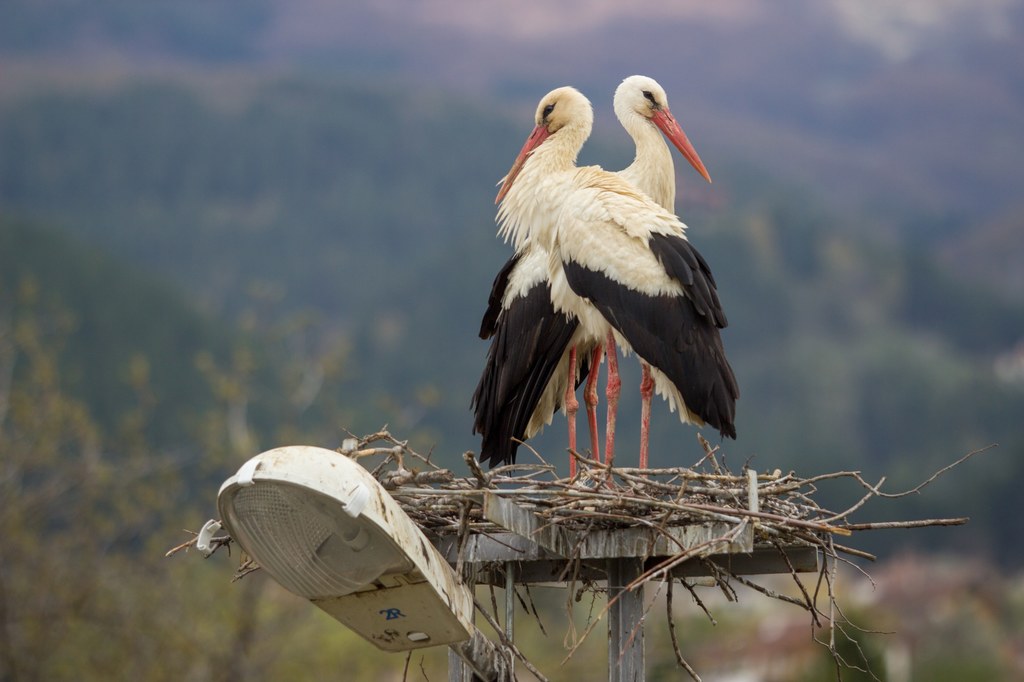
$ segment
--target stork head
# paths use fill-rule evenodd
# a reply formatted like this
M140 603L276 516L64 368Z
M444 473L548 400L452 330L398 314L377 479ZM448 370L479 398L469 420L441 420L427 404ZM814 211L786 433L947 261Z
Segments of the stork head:
M624 124L633 117L639 116L657 126L690 163L707 181L711 182L710 176L699 156L669 109L667 95L658 82L651 78L640 75L634 75L623 80L616 90L614 97L614 109L618 118Z
M593 112L591 103L584 95L574 88L566 86L550 91L538 104L535 116L535 127L528 138L510 170L503 180L495 203L499 203L506 195L529 156L550 137L555 137L562 141L573 162L580 149L591 131L593 123Z

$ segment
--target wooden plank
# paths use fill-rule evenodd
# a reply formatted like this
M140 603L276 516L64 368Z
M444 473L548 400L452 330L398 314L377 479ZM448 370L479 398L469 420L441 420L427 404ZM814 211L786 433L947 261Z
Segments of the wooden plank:
M512 533L498 533L489 535L474 534L467 538L464 555L466 563L476 563L518 561L530 561L563 558L546 550L536 543L522 536ZM446 560L452 565L456 564L460 542L456 536L432 537L432 542Z
M775 547L760 547L749 553L724 554L707 557L710 561L737 575L761 575L790 573L789 563L797 573L815 572L819 571L819 560L817 548L807 546L796 546L784 548L789 564ZM704 563L699 561L687 561L675 568L672 572L673 576L681 578L704 577L711 575Z
M521 585L526 584L552 586L564 586L574 578L579 581L587 580L602 583L605 579L604 562L599 560L580 561L578 565L569 560L557 558L556 559L515 562L517 567L516 584ZM502 572L485 567L481 569L479 583L500 586L504 584L504 577Z
M724 535L728 530L727 524L709 524L701 526L669 527L660 532L645 528L633 528L591 532L583 539L575 556L584 559L599 559L624 557L671 556L702 543L710 542ZM498 533L489 535L476 534L467 538L464 557L469 562L546 560L565 557L515 533ZM753 547L753 528L749 528L731 543L722 543L709 549L713 554L751 552ZM444 536L433 540L435 546L450 564L454 564L457 558L458 540L455 536Z
M547 551L523 537L510 533L504 533L491 536L475 535L467 539L465 562L479 566L479 582L486 584L504 585L503 571L490 571L488 564L514 562L517 568L517 584L558 584L564 573L567 581L575 573L579 580L604 580L604 565L600 559L581 560L578 566L571 566L566 573L566 567L572 562ZM775 547L758 547L749 552L717 553L706 558L738 575L749 575L789 573L789 566ZM818 551L812 546L793 546L785 549L789 561L797 572L817 572L819 565ZM707 576L711 573L702 561L691 560L678 565L672 572L676 578L693 578ZM457 562L458 538L446 536L433 539L434 544L445 559L453 565ZM651 568L671 554L649 557L645 563L647 568Z
M587 533L583 540L578 556L585 559L596 558L671 556L707 543L709 553L751 552L753 548L753 526L749 523L736 538L729 542L715 541L732 533L734 526L723 521L683 526L671 526L660 529L644 527L635 527L611 530L597 530Z
M637 682L645 679L645 662L643 621L644 607L643 599L644 591L643 585L631 591L623 589L640 576L644 568L642 559L635 557L611 559L607 560L607 593L610 605L608 611L608 678L610 682Z
M483 513L484 517L510 531L531 540L544 549L561 557L570 557L579 540L578 535L561 527L557 524L549 523L535 514L511 501L487 491L484 495Z
M581 534L550 523L527 509L489 491L484 493L483 508L485 518L520 536L530 539L547 552L562 557L596 558L669 556L732 534L734 525L724 522L713 522L658 528L640 526L607 530L597 529ZM715 553L734 552L750 552L753 548L753 527L749 523L738 536L729 543L720 543L712 548ZM525 545L515 545L526 554Z

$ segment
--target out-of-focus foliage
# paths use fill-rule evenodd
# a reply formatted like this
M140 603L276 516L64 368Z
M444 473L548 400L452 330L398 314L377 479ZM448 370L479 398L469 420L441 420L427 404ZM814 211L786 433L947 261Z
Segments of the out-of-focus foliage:
M698 592L717 623L712 625L685 594L674 603L682 653L708 679L744 679L744 674L765 682L837 680L835 661L826 649L832 639L846 664L861 668L841 670L841 680L965 681L1014 680L1020 676L1019 648L1012 642L1021 622L1021 580L1002 577L980 562L961 558L905 555L869 569L870 578L846 567L838 572L834 589L842 611L835 616L840 627L832 634L825 619L821 628L811 627L809 613L741 588L737 602L728 602L712 589ZM654 609L651 622L655 632L652 650L671 646L658 622L665 618ZM799 593L787 577L768 583L778 592L799 598ZM814 592L815 577L803 578L809 594Z
M250 343L244 353L223 347L197 364L202 334L149 328L161 362L148 358L155 374L184 361L190 371L168 371L164 410L190 409L186 388L171 389L200 375L229 393L234 390L215 379L227 367L245 377L251 391L232 408L264 442L275 431L301 441L345 427L368 431L386 422L447 462L475 446L467 406L487 346L474 336L492 276L509 251L494 236L493 181L504 172L524 133L508 116L453 96L364 83L290 78L265 81L213 75L193 86L169 81L128 82L122 87L36 93L5 102L0 120L0 201L10 209L51 221L140 268L151 270L198 299L200 308L241 326ZM711 262L731 324L723 336L741 384L738 442L724 444L727 454L761 468L863 468L869 477L889 476L890 485L908 487L971 449L999 442L999 448L971 467L964 495L938 486L935 495L903 503L902 510L931 515L971 515L977 525L970 532L948 531L940 537L989 546L1004 557L1017 557L1020 544L996 540L1020 531L1001 522L1004 510L990 500L1010 499L1009 483L1024 466L1018 416L1024 409L1024 386L999 380L992 368L1024 335L1024 310L905 245L858 234L859 216L838 213L750 169L716 171L715 205L679 203L693 242ZM667 465L678 440L692 435L659 405L653 417L653 462ZM107 424L127 395L105 368L82 386L95 386L97 416ZM113 291L92 302L71 302L87 322L130 304ZM536 444L549 452L560 452L563 425L558 421ZM621 443L635 442L636 420L620 419ZM265 379L283 361L290 388ZM637 412L635 391L624 392L623 415ZM121 357L124 336L111 329L109 348ZM24 267L47 268L39 246ZM607 141L595 139L592 146L628 158ZM82 281L86 267L53 278ZM635 362L626 362L626 386L634 384Z
M0 225L0 538L0 680L96 679L199 680L283 679L336 670L341 660L358 658L367 677L401 669L392 656L366 657L361 639L335 626L324 626L326 618L260 575L235 586L228 583L234 559L220 556L207 565L194 557L164 559L164 551L188 537L181 527L197 529L212 512L217 480L260 447L316 432L302 427L312 392L304 372L311 351L300 343L309 319L261 330L261 350L245 335L200 317L165 287L75 242L41 228L5 220ZM344 361L345 348L324 348L317 355L318 381L332 381ZM426 665L438 676L444 656L428 657ZM291 355L268 362L278 345L291 347ZM298 657L280 656L278 646L290 646ZM97 397L98 385L112 385L111 394ZM273 434L254 428L256 423L274 424Z
M20 679L125 676L141 679L276 679L327 675L343 666L367 678L400 677L404 660L382 655L261 577L228 585L231 560L163 559L162 552L213 513L214 494L224 476L255 452L288 442L335 446L347 427L363 433L385 424L454 468L461 450L474 448L467 405L487 346L474 335L492 277L509 251L493 237L493 183L506 169L527 128L480 104L424 92L397 94L382 86L301 79L218 81L199 86L157 81L9 99L0 103L0 207L27 219L0 219L0 607L0 659ZM722 445L727 457L764 469L796 467L803 473L856 468L906 488L969 450L997 442L1001 445L917 496L870 506L863 517L972 516L970 527L890 536L871 550L887 552L896 544L980 553L1019 566L1022 546L1013 484L1024 472L1024 388L992 370L1024 336L1024 310L907 246L862 237L856 223L747 169L724 169L716 174L718 206L680 205L692 240L711 263L731 322L724 339L740 381L739 441ZM699 452L692 434L659 404L655 409L652 454L656 465L678 462L667 453ZM636 437L636 395L625 391L619 421L624 459ZM552 461L561 462L564 428L559 419L536 444ZM557 670L562 650L539 638L546 670ZM601 668L589 653L566 664L572 675ZM443 652L422 659L431 680L443 676ZM615 144L597 138L594 147L627 157ZM943 666L942 651L929 651L925 665ZM626 386L637 384L635 362L627 361ZM549 637L561 642L562 623L549 626ZM418 679L419 653L410 660L411 679Z

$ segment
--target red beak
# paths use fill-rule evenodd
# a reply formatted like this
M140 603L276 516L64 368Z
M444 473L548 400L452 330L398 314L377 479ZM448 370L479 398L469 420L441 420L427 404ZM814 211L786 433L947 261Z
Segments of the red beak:
M668 108L662 108L655 111L652 121L674 145L697 171L710 183L711 179L709 174L696 151Z
M536 126L524 144L512 167L503 180L498 194L495 200L495 204L500 203L510 189L515 179L521 170L526 160L532 152L549 137L550 133L545 125L541 124Z

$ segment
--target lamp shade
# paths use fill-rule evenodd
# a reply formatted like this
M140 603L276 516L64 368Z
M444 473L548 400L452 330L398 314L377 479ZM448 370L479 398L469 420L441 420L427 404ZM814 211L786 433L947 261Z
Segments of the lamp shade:
M307 446L289 446L267 451L249 460L222 485L217 499L222 521L231 536L267 573L288 590L307 599L384 650L396 651L468 640L472 629L472 594L423 534L382 486L357 462L332 450Z

